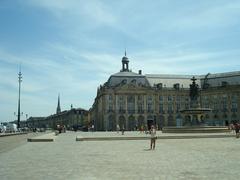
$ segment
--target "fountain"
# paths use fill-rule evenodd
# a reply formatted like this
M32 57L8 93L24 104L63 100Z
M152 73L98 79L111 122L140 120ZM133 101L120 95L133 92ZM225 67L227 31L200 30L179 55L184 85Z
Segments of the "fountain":
M192 84L190 84L190 94L189 92L190 100L190 107L182 110L180 110L180 112L185 118L183 123L182 126L174 127L164 127L162 132L165 133L163 132L172 133L170 132L177 133L207 133L224 132L228 132L228 128L224 127L214 126L209 126L205 121L205 117L207 113L213 111L209 108L205 108L201 107L199 99L199 88L197 83L196 85L196 80L198 80L194 77L190 80L192 80Z
M197 83L196 85L196 80L198 80L194 77L190 80L192 80L192 84L190 84L190 94L189 92L190 100L190 108L186 109L180 110L180 113L184 115L185 116L190 117L186 120L185 121L184 126L205 126L205 122L204 121L206 113L211 112L211 109L209 108L202 108L199 101L199 89Z

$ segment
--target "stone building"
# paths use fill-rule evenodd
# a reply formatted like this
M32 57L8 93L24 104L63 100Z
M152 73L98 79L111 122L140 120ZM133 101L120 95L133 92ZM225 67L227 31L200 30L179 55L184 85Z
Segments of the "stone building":
M60 96L58 96L58 101L56 110L56 114L51 115L46 117L29 117L26 123L28 127L33 128L51 128L55 129L57 126L58 125L64 125L69 129L70 129L75 126L79 127L88 126L89 124L89 120L88 111L84 109L80 108L73 108L72 105L70 110L61 111L60 102Z
M142 126L148 126L153 123L157 123L158 127L169 126L184 126L188 117L181 114L180 110L190 108L189 87L193 75L177 75L149 74L143 75L141 70L137 73L133 72L129 70L129 60L126 55L122 59L122 69L118 73L111 75L107 81L97 89L97 95L90 111L90 119L95 126L96 130L116 130L116 125L118 124L128 130L133 130ZM236 72L201 75L195 75L196 81L199 87L200 103L201 107L210 108L213 110L206 115L204 121L208 125L225 125L232 121L238 121L240 117L240 111L239 107L240 101L240 71Z
M88 126L88 111L81 108L73 108L70 110L66 110L49 116L44 119L46 120L43 121L45 125L52 128L56 128L57 125L64 125L69 129L70 129L74 126L80 126L78 127Z

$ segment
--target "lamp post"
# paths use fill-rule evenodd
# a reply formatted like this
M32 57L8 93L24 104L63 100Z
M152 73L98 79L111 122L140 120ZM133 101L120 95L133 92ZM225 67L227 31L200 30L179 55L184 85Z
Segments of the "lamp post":
M81 111L81 126L83 126L83 111Z
M20 70L18 74L19 89L18 93L19 97L18 98L18 113L17 118L18 116L17 121L17 128L20 128L20 115L21 117L20 112L20 93L21 87L22 77L21 68L20 66Z
M26 127L28 127L28 123L27 121L28 117L28 114L26 114Z

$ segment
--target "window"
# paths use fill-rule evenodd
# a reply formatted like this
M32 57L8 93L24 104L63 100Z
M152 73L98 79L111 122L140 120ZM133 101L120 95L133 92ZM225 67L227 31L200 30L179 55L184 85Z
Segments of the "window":
M173 113L173 106L170 102L168 105L168 113Z
M177 112L179 112L181 107L180 103L178 103L177 102L176 107Z
M222 104L221 102L222 106L222 110L223 112L227 112L228 107L227 106L227 95L223 95L222 100Z
M237 96L235 95L234 94L231 98L231 111L233 112L237 112L238 106L237 100Z
M163 107L163 103L160 103L159 106L159 113L164 113Z
M124 96L120 95L118 99L118 101L119 113L125 113L125 105Z
M143 96L142 95L138 95L138 97L137 95L138 101L143 101Z
M153 111L152 103L150 101L147 105L147 111L150 113L154 112Z
M213 112L218 112L219 108L218 98L215 94L213 97Z
M129 113L135 113L135 96L131 95L130 94L127 98L127 102L128 106L127 104L128 112Z
M172 101L173 100L172 96L168 96L168 101Z
M138 113L144 113L143 107L143 103L139 102L141 103L138 103Z
M202 100L203 100L203 107L205 108L209 108L209 100L208 96L204 96Z
M177 96L176 99L177 102L180 102L181 101L181 97L179 96Z
M109 103L108 106L108 112L112 112L113 111L113 107L112 103Z
M159 98L159 100L161 103L164 99L164 97L160 95Z
M153 113L153 100L152 96L149 95L147 99L147 110L149 113Z

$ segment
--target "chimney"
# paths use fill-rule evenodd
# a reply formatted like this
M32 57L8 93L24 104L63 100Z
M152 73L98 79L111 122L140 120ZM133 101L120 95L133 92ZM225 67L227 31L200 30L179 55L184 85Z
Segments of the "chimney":
M142 69L141 71L140 69L138 74L141 75L142 75Z

